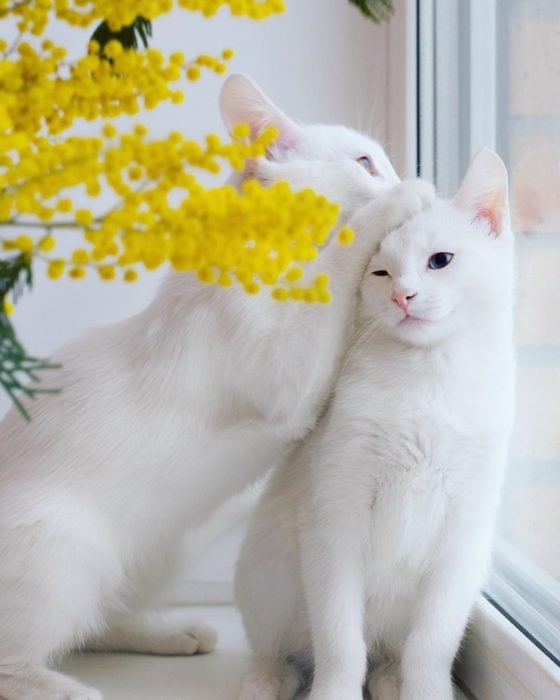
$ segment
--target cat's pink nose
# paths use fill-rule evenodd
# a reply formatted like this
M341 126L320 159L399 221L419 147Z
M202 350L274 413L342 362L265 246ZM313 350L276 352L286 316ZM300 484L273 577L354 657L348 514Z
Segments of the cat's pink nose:
M396 303L399 308L406 312L408 309L410 302L417 294L408 290L404 291L400 290L393 292L392 296L392 300Z

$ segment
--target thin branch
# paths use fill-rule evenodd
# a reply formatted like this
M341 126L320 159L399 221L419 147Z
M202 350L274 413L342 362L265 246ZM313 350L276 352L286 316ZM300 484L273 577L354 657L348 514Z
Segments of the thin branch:
M14 4L6 8L0 9L0 18L4 17L10 14L23 7L30 6L33 2L33 0L22 0L22 1Z
M84 225L79 224L75 222L54 222L50 221L46 222L21 221L16 219L5 220L0 222L1 227L35 228L48 229L62 228L77 229L83 229ZM101 223L102 218L92 220L92 223Z

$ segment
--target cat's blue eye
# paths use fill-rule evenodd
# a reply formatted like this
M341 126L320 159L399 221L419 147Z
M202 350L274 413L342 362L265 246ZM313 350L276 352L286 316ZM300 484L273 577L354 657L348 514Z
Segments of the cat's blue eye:
M377 270L372 272L373 275L381 277L384 276L389 276L389 273L385 270Z
M435 270L443 268L450 264L454 256L453 253L444 252L440 252L431 256L428 261L428 267Z
M359 164L372 175L376 175L377 172L370 157L365 155L356 159L356 162Z

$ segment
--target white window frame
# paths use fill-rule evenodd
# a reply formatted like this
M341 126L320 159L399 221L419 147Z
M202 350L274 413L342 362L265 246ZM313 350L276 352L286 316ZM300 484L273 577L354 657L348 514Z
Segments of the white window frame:
M386 62L386 106L385 117L386 131L385 136L392 161L398 173L403 177L415 177L418 169L417 154L417 37L417 0L395 0L395 14L385 26Z
M432 181L458 184L461 174L457 170L459 142L466 143L470 156L484 146L496 148L496 48L495 44L496 10L494 0L414 0L395 0L396 11L388 30L388 69L389 91L387 122L393 129L388 135L391 142L400 144L401 172L414 177L417 158L421 160L421 176ZM456 663L455 674L460 687L470 696L480 700L550 700L560 696L560 668L505 615L481 594L477 602ZM462 12L468 13L470 61L469 110L469 134L439 134L439 144L435 143L434 135L437 131L436 100L443 101L447 110L459 108L456 92L459 81L459 70L456 66L455 84L443 85L425 77L426 73L435 78L434 45L425 45L433 36L435 10L438 3L438 21L449 22L448 32L440 33L440 41L455 41L457 36L457 9L460 2ZM424 62L423 80L419 85L418 59ZM481 113L475 106L484 100L485 112ZM418 123L419 108L428 117ZM417 8L419 3L422 21L418 21Z

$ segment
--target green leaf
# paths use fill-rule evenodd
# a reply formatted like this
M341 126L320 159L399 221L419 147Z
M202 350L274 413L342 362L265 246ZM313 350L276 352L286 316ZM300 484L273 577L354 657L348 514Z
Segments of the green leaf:
M393 14L395 10L392 0L349 0L350 3L358 7L364 16L376 23L379 24L389 19Z
M19 397L24 396L32 399L42 393L55 393L57 390L37 388L36 384L41 381L36 372L57 367L45 360L29 356L19 341L9 318L4 311L4 299L9 292L15 301L26 287L30 288L32 283L32 270L30 260L27 256L20 254L7 259L0 259L0 385L8 394L23 416L29 420L30 416Z
M148 47L148 38L152 38L152 25L151 21L139 16L134 21L131 25L124 26L117 31L112 31L109 27L108 23L104 21L97 27L92 35L90 40L96 41L101 46L101 55L103 55L103 49L108 42L112 40L116 40L126 49L138 50L138 37L141 41L145 49Z
M11 293L15 301L19 296L25 286L31 288L32 284L32 271L29 258L23 254L19 254L15 256L7 259L0 259L0 302L3 302L7 294Z

